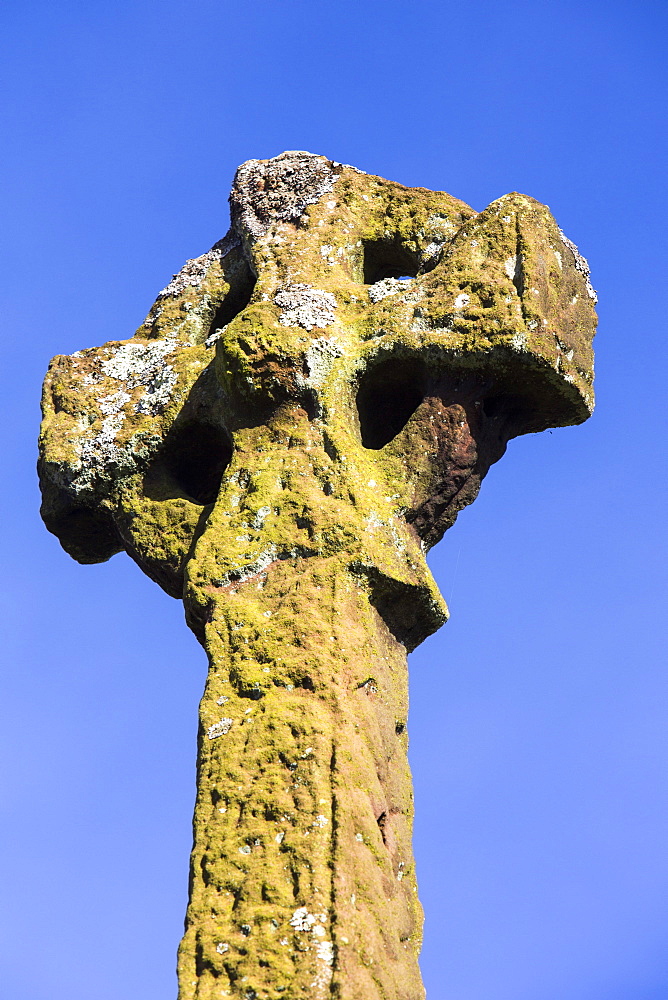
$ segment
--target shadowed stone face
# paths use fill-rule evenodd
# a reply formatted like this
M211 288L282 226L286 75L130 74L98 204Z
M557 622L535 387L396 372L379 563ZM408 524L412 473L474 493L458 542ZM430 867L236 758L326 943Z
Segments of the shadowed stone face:
M406 188L306 152L291 152L267 161L249 161L238 170L231 196L232 226L226 237L174 276L133 338L54 359L45 382L40 467L45 522L76 560L97 563L124 549L167 592L184 600L188 622L208 652L210 670L201 710L190 902L179 960L180 999L338 997L348 1000L417 1000L424 995L417 966L421 927L410 841L413 798L406 759L407 653L446 620L447 610L426 565L424 555L476 495L482 478L513 436L586 420L592 407L593 294L585 262L542 205L520 194L504 196L479 214L442 192Z

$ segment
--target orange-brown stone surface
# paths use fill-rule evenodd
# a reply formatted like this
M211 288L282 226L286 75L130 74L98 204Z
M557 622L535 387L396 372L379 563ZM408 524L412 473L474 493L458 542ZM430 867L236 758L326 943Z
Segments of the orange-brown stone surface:
M513 436L583 421L591 413L594 298L586 264L543 206L521 194L506 195L479 214L445 193L404 187L309 153L294 152L239 167L231 195L232 225L226 237L174 276L133 338L53 359L44 386L40 463L44 521L79 562L98 562L124 549L165 591L184 600L187 620L207 651L210 669L201 706L190 898L179 958L179 1000L337 998L348 1000L419 1000L424 994L417 965L422 923L411 848L412 796L407 757L407 653L446 620L447 610L427 567L425 554L477 494L482 478Z

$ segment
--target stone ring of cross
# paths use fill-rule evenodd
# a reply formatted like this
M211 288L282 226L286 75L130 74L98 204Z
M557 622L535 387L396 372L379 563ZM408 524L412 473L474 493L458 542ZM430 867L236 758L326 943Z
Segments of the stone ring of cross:
M123 550L170 595L184 600L186 620L206 649L210 667L200 711L197 785L189 903L178 965L179 1000L337 998L341 1000L420 1000L424 995L417 963L422 925L411 846L412 792L407 757L407 653L447 619L447 609L427 566L425 554L477 494L482 479L513 436L585 421L592 409L592 345L596 303L586 263L543 205L519 193L500 197L479 214L446 193L403 186L306 152L288 152L267 161L250 160L238 169L231 194L231 229L207 254L187 262L161 293L134 337L53 359L44 386L40 463L44 521L70 555L82 563L100 562Z

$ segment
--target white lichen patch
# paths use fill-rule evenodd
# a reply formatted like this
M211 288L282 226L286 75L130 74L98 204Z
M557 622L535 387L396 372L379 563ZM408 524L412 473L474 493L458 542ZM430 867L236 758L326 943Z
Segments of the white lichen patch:
M394 278L386 278L371 285L368 290L369 298L371 302L376 303L389 296L397 294L401 292L405 292L412 282L412 279L406 280L402 280Z
M457 226L446 216L439 214L431 214L427 220L427 225L431 228L439 229L452 236L457 230Z
M316 958L316 973L311 985L313 996L320 998L326 996L331 981L334 956L334 950L332 941L326 939L326 930L323 925L327 922L327 915L323 913L311 913L305 905L294 911L290 924L296 932L311 934L311 942Z
M389 522L388 525L394 544L396 551L402 554L406 551L406 542L397 529L396 524L401 522L399 522L394 518L391 520L395 523Z
M137 433L121 445L117 444L117 437L126 420L126 413L122 410L130 399L130 395L122 391L104 396L97 400L97 414L102 413L105 418L99 421L94 410L79 416L69 436L73 455L69 460L54 463L51 474L61 487L70 490L75 494L97 493L99 497L104 495L121 479L136 472L138 463L143 463L153 455L161 443L159 435L148 433Z
M295 283L284 286L276 292L274 299L276 303L282 310L278 320L282 325L294 327L299 326L309 331L315 328L324 328L331 325L335 322L335 310L337 306L336 298L332 293L321 290L304 283Z
M327 915L323 913L311 913L305 905L295 910L289 922L295 931L304 932L311 931L314 926L318 924L323 924L327 922Z
M237 170L231 195L232 214L236 227L241 229L249 240L261 238L274 226L283 222L292 222L298 219L307 220L306 207L319 201L322 196L331 192L339 174L334 172L332 163L324 157L304 151L287 151L271 159L246 161Z
M432 241L424 248L423 255L424 262L430 262L440 255L446 243L445 239L440 241Z
M511 281L515 279L520 261L517 255L513 255L504 262L504 269L507 276Z
M177 345L172 339L151 341L147 344L137 343L128 343L112 349L112 356L101 362L101 369L104 375L123 382L126 390L142 386L145 390L143 396L135 405L135 412L153 416L159 414L168 404L178 377L172 366L166 363L165 357L174 351ZM106 399L116 398L117 394Z
M470 296L465 293L461 293L454 299L454 308L459 310L465 308L469 304L470 300Z
M314 995L319 998L323 998L329 993L329 989L333 973L332 969L334 958L334 954L333 943L328 940L315 940L314 947L318 969L316 975L311 985Z
M331 941L318 941L315 946L317 957L323 962L331 966L333 961L333 945ZM314 930L324 932L324 928L318 928Z
M99 399L99 407L102 413L108 416L119 413L123 408L126 403L130 401L131 397L127 392L121 390L115 393Z
M233 719L229 718L222 718L217 722L208 727L207 732L207 736L209 740L213 740L228 733L233 725Z
M138 402L135 407L136 412L148 415L154 416L162 412L169 403L173 389L177 381L177 375L170 366L165 366L161 372L147 384L145 395Z
M72 488L77 492L89 489L91 485L91 479L103 469L113 466L120 470L134 468L134 461L128 462L128 456L126 450L119 447L114 441L124 422L126 416L122 413L113 413L103 420L100 431L91 438L84 438L79 444L79 468L82 472L72 480Z

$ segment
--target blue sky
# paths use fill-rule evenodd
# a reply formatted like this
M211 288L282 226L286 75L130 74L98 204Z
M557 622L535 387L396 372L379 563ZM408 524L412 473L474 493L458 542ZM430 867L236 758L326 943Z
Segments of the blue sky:
M227 192L238 163L305 148L407 184L444 189L479 209L507 191L519 190L549 204L562 227L589 259L599 296L597 412L586 425L518 439L489 474L479 498L432 553L431 564L452 611L452 620L411 657L411 747L417 810L415 842L426 921L422 966L430 1000L664 1000L668 995L668 682L666 667L665 494L666 75L667 7L657 2L468 2L284 1L52 3L7 0L0 15L3 134L4 415L0 425L6 484L2 495L4 538L0 816L0 996L15 1000L160 1000L175 995L174 958L185 908L198 700L206 670L202 652L182 621L182 610L122 555L93 568L74 564L40 525L34 466L40 384L50 356L132 335L158 291L187 258L203 252L228 229Z

